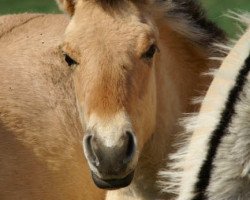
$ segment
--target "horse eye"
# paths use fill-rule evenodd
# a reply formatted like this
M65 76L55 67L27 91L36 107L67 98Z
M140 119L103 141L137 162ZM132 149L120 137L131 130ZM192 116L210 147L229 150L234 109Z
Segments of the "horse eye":
M68 66L72 67L74 65L78 65L78 63L67 54L64 54L65 60L67 62Z
M149 49L148 48L147 52L142 55L142 57L149 60L152 59L157 49L157 47L154 43L153 45L151 45Z

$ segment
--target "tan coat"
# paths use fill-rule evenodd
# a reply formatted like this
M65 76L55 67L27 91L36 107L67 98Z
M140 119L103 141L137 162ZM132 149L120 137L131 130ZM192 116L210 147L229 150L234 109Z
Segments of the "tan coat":
M71 73L64 61L58 46L68 21L66 17L62 15L48 15L25 14L14 16L5 16L0 18L0 140L0 200L69 200L104 199L102 192L94 186L90 178L85 159L83 155L82 144L83 132L79 123L75 105L74 89L70 74Z

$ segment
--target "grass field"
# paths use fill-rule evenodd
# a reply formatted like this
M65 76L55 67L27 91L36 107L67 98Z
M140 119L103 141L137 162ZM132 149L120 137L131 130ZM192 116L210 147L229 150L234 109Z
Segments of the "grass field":
M54 13L59 12L57 8L57 6L54 0L0 0L0 14L14 13L33 12L39 12Z
M231 37L233 37L234 36L237 29L234 22L230 19L229 19L224 16L223 15L229 10L237 11L238 10L250 11L250 0L201 0L208 12L209 17L214 21L216 21L219 25L221 27L226 30ZM59 12L57 8L57 6L54 0L0 0L0 14L14 13L31 12L40 12L53 13L57 13Z
M220 27L227 31L230 36L233 37L235 36L235 32L237 31L238 27L237 27L235 22L227 17L225 17L225 14L228 13L229 10L234 11L246 11L250 12L250 0L202 0L203 3L207 10L209 17L214 21L218 23Z

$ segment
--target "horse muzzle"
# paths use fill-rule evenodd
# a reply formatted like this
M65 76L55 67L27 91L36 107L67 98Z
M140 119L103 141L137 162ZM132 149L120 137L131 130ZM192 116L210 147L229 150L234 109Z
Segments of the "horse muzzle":
M89 134L84 137L84 152L91 170L94 183L100 188L109 190L122 188L128 186L132 182L134 174L134 169L137 163L136 148L137 144L135 135L130 131L125 131L117 141L117 143L111 143L106 141L107 137L100 138L100 136L96 134L92 134L88 130ZM112 140L112 138L110 137L107 139Z

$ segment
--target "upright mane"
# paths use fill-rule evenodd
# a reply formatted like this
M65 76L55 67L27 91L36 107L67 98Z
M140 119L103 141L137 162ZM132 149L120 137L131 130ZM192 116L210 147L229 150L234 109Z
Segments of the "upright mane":
M226 37L225 33L219 28L217 26L214 22L210 21L207 16L205 11L199 2L194 0L162 0L160 1L154 0L155 4L165 7L164 11L166 19L170 22L172 28L182 35L188 38L192 41L203 47L206 46L211 49L213 48L213 44L219 42L225 41Z
M207 15L205 11L197 0L145 0L144 3L148 4L148 2L152 1L154 5L161 7L161 8L164 13L165 18L172 24L172 28L182 35L188 38L192 41L202 46L206 45L207 47L211 48L215 42L220 42L225 41L226 36L224 31L222 29L218 28L216 24L208 19ZM105 1L106 3L115 2L115 0L99 0L101 1ZM137 0L138 2L142 2L142 0Z

